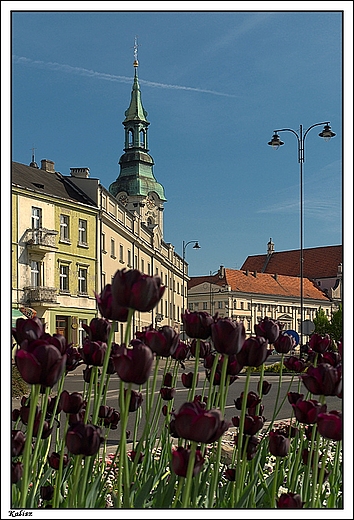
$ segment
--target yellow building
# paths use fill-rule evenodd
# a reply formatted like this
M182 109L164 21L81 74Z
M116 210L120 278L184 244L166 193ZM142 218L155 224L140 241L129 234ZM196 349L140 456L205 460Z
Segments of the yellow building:
M76 345L80 343L80 336L82 332L82 323L88 323L97 313L94 293L96 289L97 209L91 201L54 168L54 162L42 159L40 169L33 159L29 166L13 162L12 167L12 301L13 315L18 316L18 309L23 307L33 309L38 317L46 324L46 331L50 333L60 333Z

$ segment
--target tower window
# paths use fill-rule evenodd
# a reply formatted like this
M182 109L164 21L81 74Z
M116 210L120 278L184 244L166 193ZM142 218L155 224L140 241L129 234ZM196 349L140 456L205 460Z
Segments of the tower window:
M146 147L145 142L145 134L144 130L141 130L140 133L140 146L144 147L144 148Z
M131 128L128 133L128 145L130 148L133 147L134 141L134 136L133 131Z

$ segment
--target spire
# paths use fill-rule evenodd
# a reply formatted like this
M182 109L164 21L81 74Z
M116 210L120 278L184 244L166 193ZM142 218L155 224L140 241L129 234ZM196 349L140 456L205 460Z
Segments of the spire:
M126 119L125 117L124 123L131 121L137 120L147 122L147 113L142 105L140 88L138 78L138 72L137 72L139 64L138 59L138 49L137 36L135 36L134 45L134 60L133 64L134 68L134 81L131 96L131 101L129 107L125 112Z
M38 168L38 166L36 162L35 161L35 157L34 150L37 148L33 147L32 148L32 160L30 164L30 167Z

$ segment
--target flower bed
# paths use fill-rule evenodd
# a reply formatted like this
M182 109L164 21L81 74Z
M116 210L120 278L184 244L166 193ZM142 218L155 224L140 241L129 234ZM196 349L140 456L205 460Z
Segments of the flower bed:
M136 270L127 271L122 269L96 298L102 318L95 318L85 328L87 335L80 349L67 345L63 336L46 334L40 319L18 319L13 334L17 343L14 359L22 378L31 388L29 395L22 397L20 408L12 411L12 508L148 508L152 509L207 508L342 508L342 413L327 409L326 396L342 397L341 343L334 345L328 338L314 334L310 340L310 348L306 362L288 354L294 349L294 339L282 332L279 323L264 317L255 328L255 334L246 339L243 323L201 312L184 312L182 319L189 342L182 342L174 329L165 325L157 330L151 326L131 336L131 322L135 311L149 312L157 305L165 290L159 278L145 275ZM298 391L286 393L293 412L287 421L278 422L277 417L284 403L279 399L282 377L286 370L299 379ZM229 388L242 370L246 374L243 392L235 401L235 414L231 422L225 421L225 407ZM63 391L65 376L80 365L84 365L82 393ZM265 381L265 362L273 348L281 355L281 361L267 368L278 372L277 385ZM120 379L116 408L107 406L106 398L112 377ZM187 399L178 410L173 409L178 378L189 391ZM126 323L125 343L117 345L112 340L117 320ZM108 453L107 441L110 430L120 428L120 440L114 453ZM274 410L265 410L261 398L272 390L274 394ZM202 392L197 395L198 373L202 367L206 374ZM259 373L258 392L249 391L250 376ZM135 416L135 426L128 439L127 424L130 415ZM184 361L194 359L194 370L186 373ZM162 386L157 385L158 372L163 370ZM59 423L64 425L64 434L60 435ZM54 385L58 388L56 396L51 394Z

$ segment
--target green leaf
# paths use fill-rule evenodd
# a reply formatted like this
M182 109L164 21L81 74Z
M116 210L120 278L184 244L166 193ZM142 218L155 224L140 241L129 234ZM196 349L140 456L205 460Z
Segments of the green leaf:
M155 478L155 476L154 475L150 475L146 481L142 486L136 496L134 503L134 508L142 508L152 489Z

